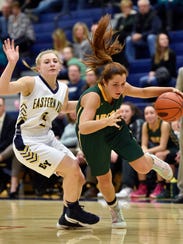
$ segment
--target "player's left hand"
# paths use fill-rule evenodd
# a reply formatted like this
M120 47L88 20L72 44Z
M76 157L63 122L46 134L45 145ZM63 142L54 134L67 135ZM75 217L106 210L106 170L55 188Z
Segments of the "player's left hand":
M172 92L173 92L179 95L183 98L183 92L182 92L178 89L177 88L173 88Z

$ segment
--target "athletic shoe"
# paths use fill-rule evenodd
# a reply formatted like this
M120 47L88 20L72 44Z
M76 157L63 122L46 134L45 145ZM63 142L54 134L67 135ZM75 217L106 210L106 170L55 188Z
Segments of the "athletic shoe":
M172 202L176 204L183 204L183 196L179 196L172 201Z
M161 194L164 190L164 185L162 183L158 183L153 191L150 195L151 198L157 198L157 196Z
M126 228L127 226L126 220L125 222L121 209L120 211L120 208L118 202L115 206L111 207L111 206L109 207L110 209L112 220L112 228Z
M171 198L170 190L166 189L164 189L158 196L157 194L157 199L160 199Z
M166 180L171 180L173 176L173 172L171 168L168 163L165 162L154 155L149 153L146 153L146 155L150 156L153 160L154 162L153 167L152 169L156 171L160 176Z
M136 190L132 192L131 191L130 197L134 198L145 197L147 196L148 192L147 185L142 183L140 183L137 190Z
M128 187L124 187L126 188L123 188L120 192L116 193L116 196L120 198L125 198L129 197L130 193L132 192L132 188Z
M68 222L80 224L82 226L87 226L89 225L96 224L100 219L97 215L87 212L83 210L83 206L81 206L78 204L71 207L68 207L65 214L65 218Z
M62 214L57 223L56 227L59 229L74 229L80 227L84 228L83 227L83 226L78 223L74 223L68 222L63 214Z

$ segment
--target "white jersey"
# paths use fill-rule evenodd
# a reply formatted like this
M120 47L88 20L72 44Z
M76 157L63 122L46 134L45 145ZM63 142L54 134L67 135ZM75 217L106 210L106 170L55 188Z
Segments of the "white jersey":
M20 104L20 110L18 118L16 125L16 129L15 136L13 142L14 151L16 156L19 161L28 167L45 176L50 177L56 170L56 169L62 160L66 155L74 159L75 157L70 150L65 147L60 141L56 139L52 130L51 131L52 122L57 115L61 112L64 101L66 96L67 90L67 85L61 82L57 82L57 88L53 91L44 80L44 79L38 76L35 76L35 84L32 92L29 96L25 96L21 95Z
M35 84L32 92L29 96L25 96L21 95L20 104L20 110L17 122L17 130L21 130L22 135L36 136L40 135L47 134L49 130L52 126L52 122L61 110L65 99L67 89L67 85L61 82L57 82L57 88L53 91L44 80L40 76L35 76Z

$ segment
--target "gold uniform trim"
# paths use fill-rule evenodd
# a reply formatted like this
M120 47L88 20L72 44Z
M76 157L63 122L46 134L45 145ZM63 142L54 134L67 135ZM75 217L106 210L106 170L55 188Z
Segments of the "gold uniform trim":
M39 159L39 155L38 157L37 153L32 152L29 146L27 144L24 149L25 150L20 151L20 153L24 159L30 163L33 163L37 161L38 163Z

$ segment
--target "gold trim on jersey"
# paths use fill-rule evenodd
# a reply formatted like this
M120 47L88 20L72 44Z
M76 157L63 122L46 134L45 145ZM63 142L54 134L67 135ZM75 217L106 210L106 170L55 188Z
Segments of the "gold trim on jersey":
M77 112L76 116L77 118L76 123L79 123L79 116L80 112L83 108L84 107L80 106Z
M30 163L35 163L33 162L39 161L39 155L38 157L37 153L32 152L29 146L27 144L24 149L24 150L19 151L23 158Z
M99 82L98 86L101 92L103 97L106 102L109 102L106 95L104 90L101 84Z
M22 103L20 107L20 112L17 123L19 123L21 121L26 121L27 119L27 107L25 103Z

